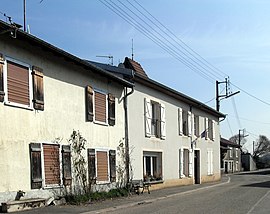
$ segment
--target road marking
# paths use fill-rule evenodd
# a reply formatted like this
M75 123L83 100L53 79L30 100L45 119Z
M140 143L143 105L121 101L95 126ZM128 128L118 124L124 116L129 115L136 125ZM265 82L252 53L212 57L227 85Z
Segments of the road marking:
M228 177L228 180L225 182L209 186L203 187L196 189L191 190L183 192L181 192L169 195L163 196L157 198L146 200L139 202L131 202L131 203L118 206L107 208L102 209L93 211L90 211L82 213L83 214L97 214L101 213L112 212L121 209L123 209L136 206L139 205L143 205L153 203L153 202L168 198L169 198L194 192L211 188L223 185L230 183L231 179L230 176L226 176Z
M263 200L267 197L270 192L270 189L265 195L261 197L253 207L249 210L247 214L250 214L262 201Z

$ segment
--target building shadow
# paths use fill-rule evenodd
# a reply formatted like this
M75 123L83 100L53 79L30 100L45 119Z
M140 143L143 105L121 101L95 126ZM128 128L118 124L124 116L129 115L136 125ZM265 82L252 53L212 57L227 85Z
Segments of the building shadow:
M262 170L249 172L235 173L235 175L270 175L270 169L266 169L268 170Z
M253 187L266 188L270 188L270 181L266 181L266 182L255 183L246 185L243 185L243 187Z

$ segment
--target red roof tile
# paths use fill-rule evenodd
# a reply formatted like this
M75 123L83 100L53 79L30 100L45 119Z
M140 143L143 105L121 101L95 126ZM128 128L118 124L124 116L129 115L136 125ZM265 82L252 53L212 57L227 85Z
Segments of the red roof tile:
M131 69L135 71L135 73L141 75L145 77L148 77L146 73L142 67L139 63L127 57L126 56L124 63L125 67Z

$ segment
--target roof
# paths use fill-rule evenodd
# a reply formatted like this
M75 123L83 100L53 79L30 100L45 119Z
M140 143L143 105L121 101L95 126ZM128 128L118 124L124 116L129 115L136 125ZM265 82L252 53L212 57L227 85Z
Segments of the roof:
M221 138L220 140L220 144L225 147L235 147L239 148L242 146L238 144L228 140L224 138Z
M133 84L129 81L128 81L109 72L91 63L81 59L51 44L19 29L15 27L15 25L8 24L0 20L0 35L1 37L6 36L6 37L10 36L10 33L16 31L16 38L17 40L26 41L35 46L39 46L42 50L52 52L54 55L62 57L66 60L75 64L82 67L87 70L106 77L117 82L118 83L124 86L131 87L133 87Z
M130 67L126 68L122 68L120 62L120 68L118 65L118 67L106 64L88 61L87 61L108 71L111 72L118 74L122 74L123 79L124 78L128 77L129 81L132 81L140 83L146 86L150 87L167 95L173 97L178 100L180 100L191 105L192 106L202 110L217 117L220 117L225 118L225 115L194 99L177 91L166 86L158 82L151 79L147 76L137 72L133 72L130 68ZM129 62L133 61L134 62L136 61L130 59L126 56L125 60L126 64L128 59ZM125 62L124 65L126 65Z
M130 69L134 70L137 75L142 75L140 76L148 77L146 73L140 64L132 59L131 59L127 57L125 57L124 63L123 63L125 67Z

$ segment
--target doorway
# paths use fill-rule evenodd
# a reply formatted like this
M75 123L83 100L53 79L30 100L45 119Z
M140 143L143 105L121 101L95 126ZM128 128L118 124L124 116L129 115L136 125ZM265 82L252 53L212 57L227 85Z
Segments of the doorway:
M200 184L200 150L194 150L194 180L195 184Z

